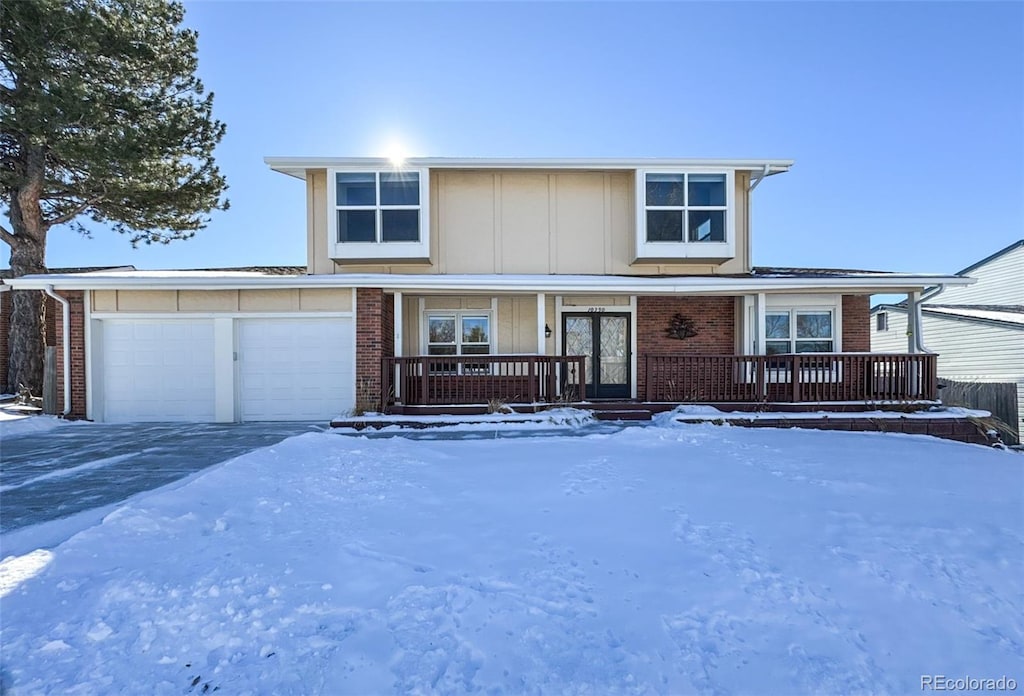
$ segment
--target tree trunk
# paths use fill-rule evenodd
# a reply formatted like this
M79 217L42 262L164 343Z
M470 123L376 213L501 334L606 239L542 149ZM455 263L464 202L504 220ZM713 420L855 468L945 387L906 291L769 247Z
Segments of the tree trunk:
M9 353L8 388L16 392L21 386L28 387L34 396L41 396L43 388L43 372L45 349L45 305L43 292L32 290L12 290L11 295L11 310L8 347ZM12 248L11 259L12 276L19 276L46 272L43 260L44 252L41 246L22 242Z
M24 179L11 198L9 216L13 230L13 238L9 243L11 247L10 267L14 277L45 273L45 248L48 226L43 219L40 204L44 178L44 151L41 145L30 143L22 143L26 153ZM34 395L42 395L45 348L45 295L40 291L11 291L12 306L8 347L9 355L8 388L16 390L23 386L29 388Z

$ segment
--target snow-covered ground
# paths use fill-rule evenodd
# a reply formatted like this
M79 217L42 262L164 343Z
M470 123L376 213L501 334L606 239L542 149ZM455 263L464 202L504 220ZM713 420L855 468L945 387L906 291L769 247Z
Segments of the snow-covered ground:
M53 416L31 416L19 413L13 408L8 409L0 409L0 444L4 439L26 435L41 433L63 425L69 425L74 422L59 419Z
M1024 464L1021 455L918 436L664 424L580 437L416 441L308 433L219 465L171 487L143 495L56 548L3 561L2 683L16 694L162 694L559 693L920 693L921 675L1024 680Z

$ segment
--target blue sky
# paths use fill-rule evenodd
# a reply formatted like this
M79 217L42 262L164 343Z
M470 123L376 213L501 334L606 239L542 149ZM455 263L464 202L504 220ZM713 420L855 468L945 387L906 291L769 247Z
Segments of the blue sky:
M380 156L391 141L400 140L411 154L433 156L793 158L794 170L761 183L751 203L755 264L953 272L1024 236L1024 3L671 3L205 2L187 2L186 23L199 31L201 78L215 94L215 114L229 126L216 157L229 182L231 206L192 240L135 250L118 234L98 229L90 240L61 227L50 231L48 266L132 264L140 268L182 268L305 263L304 187L300 181L269 171L261 160L265 155Z

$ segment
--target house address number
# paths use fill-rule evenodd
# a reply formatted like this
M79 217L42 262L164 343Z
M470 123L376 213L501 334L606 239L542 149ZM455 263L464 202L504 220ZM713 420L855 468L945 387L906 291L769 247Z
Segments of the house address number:
M588 313L601 313L606 311L606 308L602 307L589 307L587 310Z

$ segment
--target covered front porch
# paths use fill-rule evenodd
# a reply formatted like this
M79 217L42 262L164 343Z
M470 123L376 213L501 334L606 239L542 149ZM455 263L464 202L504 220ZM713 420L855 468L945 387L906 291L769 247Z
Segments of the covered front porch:
M782 404L875 403L937 400L936 354L823 353L819 354L733 355L641 355L648 376L642 397L632 400L650 403L737 404L778 403ZM415 406L523 404L574 404L595 401L587 395L586 356L543 356L499 355L494 356L439 358L430 355L382 359L382 382L385 393L394 395L385 406Z
M868 342L868 298L867 294L809 293L690 294L684 295L510 293L502 294L419 294L394 292L384 298L393 354L380 358L381 407L386 411L423 407L574 404L604 401L716 405L881 403L937 400L936 355L921 350L919 335L908 339L908 353L872 354ZM907 298L916 304L916 291Z

